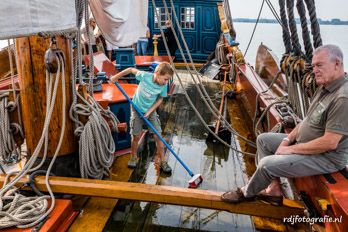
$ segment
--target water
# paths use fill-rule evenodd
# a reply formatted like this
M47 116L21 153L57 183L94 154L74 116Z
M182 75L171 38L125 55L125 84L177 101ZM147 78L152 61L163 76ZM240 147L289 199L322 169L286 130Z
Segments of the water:
M169 142L182 160L195 173L201 173L204 179L199 188L220 191L230 190L245 184L244 160L229 149L219 144L206 141L206 131L191 108L189 107L181 89L177 88L177 92L162 105L160 113L164 136ZM120 201L114 211L103 231L107 232L118 231L164 231L168 232L187 231L239 231L250 232L255 230L251 217L244 215L237 215L222 211L170 205L142 202ZM168 153L168 163L174 169L171 176L159 174L153 147L149 143L141 154L140 166L133 173L132 180L146 183L187 188L187 181L191 178L188 174L172 155ZM201 113L205 121L209 122L214 121L207 109L188 75L180 74L190 98ZM218 82L206 83L208 93L217 105L220 101L222 96L215 93L219 90ZM238 142L233 139L233 145L240 147Z
M257 28L250 46L246 55L246 59L251 65L255 65L255 61L256 57L257 49L261 42L270 48L277 56L280 59L285 50L282 38L282 30L279 24L258 24ZM321 25L320 27L323 44L334 44L339 46L342 50L344 54L344 66L348 68L348 25ZM240 43L240 48L244 53L246 49L252 33L255 23L234 23L234 26L237 33L237 39ZM302 50L304 50L301 35L301 30L300 25L297 25L297 28L301 42Z
M246 56L246 60L252 65L256 64L255 63L257 48L261 42L268 46L280 59L285 50L283 43L282 36L282 31L280 25L276 24L258 24L255 34ZM339 46L342 50L344 54L344 63L345 67L348 67L348 25L321 25L320 27L323 44L334 44ZM233 23L237 33L237 39L240 43L240 48L244 53L248 44L251 34L255 24L253 23ZM0 40L0 49L8 45L7 40ZM302 51L303 49L303 43L301 39L301 34L300 25L297 26L299 37L301 41Z

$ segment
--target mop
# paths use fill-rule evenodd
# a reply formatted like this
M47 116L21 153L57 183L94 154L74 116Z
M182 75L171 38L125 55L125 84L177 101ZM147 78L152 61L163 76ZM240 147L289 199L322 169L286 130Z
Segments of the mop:
M197 188L199 185L203 180L203 178L201 174L194 174L185 164L179 157L172 148L162 137L159 133L153 126L147 118L145 118L140 110L132 101L126 93L119 84L120 83L114 82L117 87L129 102L134 108L139 115L145 122L150 128L158 137L174 156L189 174L191 178L188 183L189 184L188 188Z

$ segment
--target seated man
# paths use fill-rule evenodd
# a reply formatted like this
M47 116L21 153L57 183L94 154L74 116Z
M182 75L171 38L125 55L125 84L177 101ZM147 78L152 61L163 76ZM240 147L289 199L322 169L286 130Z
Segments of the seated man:
M275 205L282 205L282 193L279 180L279 177L300 177L316 175L335 172L339 170L344 169L347 163L348 145L348 122L347 118L348 112L348 79L344 71L343 62L343 55L341 49L334 45L324 45L315 50L312 61L313 70L316 82L319 87L314 95L306 117L289 135L276 133L264 133L257 137L257 169L253 175L245 186L234 191L224 193L221 197L223 201L234 203L250 200L256 198L267 201Z

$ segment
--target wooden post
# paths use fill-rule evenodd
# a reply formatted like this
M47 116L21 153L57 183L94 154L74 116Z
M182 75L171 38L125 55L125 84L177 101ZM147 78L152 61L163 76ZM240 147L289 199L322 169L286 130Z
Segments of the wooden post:
M17 63L21 93L21 100L22 118L27 147L30 156L37 145L42 133L45 118L46 106L46 85L45 77L46 75L44 59L45 52L49 47L51 39L34 36L30 37L20 38L16 40L17 46L16 50L18 59L18 65ZM74 153L77 149L77 144L73 133L74 125L69 116L69 110L72 100L72 95L70 77L72 70L69 52L70 47L67 40L62 37L57 37L57 47L61 49L65 55L65 68L66 96L67 101L66 108L66 113L67 117L64 138L59 154L59 156ZM48 156L52 157L58 143L61 130L62 110L62 99L61 82L59 82L56 100L56 104L53 111L49 128L49 139ZM41 151L40 156L43 155Z
M158 43L158 42L157 38L154 38L153 41L154 48L154 52L153 56L158 56L158 45L157 47Z

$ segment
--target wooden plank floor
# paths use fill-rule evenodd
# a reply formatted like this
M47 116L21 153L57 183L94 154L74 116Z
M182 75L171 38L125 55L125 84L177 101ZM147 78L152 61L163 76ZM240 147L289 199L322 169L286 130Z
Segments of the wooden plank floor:
M245 161L243 157L222 145L206 141L207 132L186 101L180 87L162 108L161 117L164 137L170 142L177 153L192 170L203 175L204 180L199 190L193 190L185 189L190 176L175 158L167 152L169 165L173 168L173 175L160 175L153 148L147 146L142 157L143 163L135 171L132 177L133 180L154 185L137 185L129 183L109 182L105 183L91 180L78 180L67 179L60 183L58 179L52 178L52 187L57 192L63 191L75 194L82 189L82 195L98 196L137 200L142 199L153 203L125 200L117 200L98 197L93 197L86 206L82 215L69 230L72 231L189 231L193 230L212 231L255 231L252 217L242 214L249 213L255 215L268 215L272 217L281 218L290 213L301 214L303 209L298 205L294 208L276 207L259 202L249 202L236 205L223 203L220 199L221 192L243 186L248 174ZM203 103L194 85L186 77L185 84L190 97L208 124L213 122L214 120ZM125 168L128 156L120 157L115 167L116 171L111 172L111 180L124 180L129 178L130 170ZM219 104L219 82L209 82L205 84L211 97L215 103ZM234 139L231 143L238 147L245 146ZM111 215L110 220L106 221L107 215ZM225 211L237 212L241 214L234 214ZM67 189L62 185L72 185ZM114 207L117 203L117 209L112 213ZM200 205L202 208L191 207ZM285 202L289 205L293 202Z
M111 198L91 197L87 202L82 211L74 222L71 226L68 231L71 232L77 232L81 231L86 232L93 232L102 231L119 199ZM128 181L129 178L133 170L127 168L127 163L131 155L128 154L116 158L111 170L110 171L110 180L119 181Z
M162 109L161 114L162 125L165 136L171 138L171 143L174 149L192 171L203 175L204 180L200 188L218 191L226 191L241 186L245 183L246 177L245 166L243 158L221 145L210 143L205 143L206 131L188 104L184 96L181 88L177 88L176 92ZM250 216L232 214L218 210L212 210L180 206L166 205L155 203L121 201L119 210L115 211L112 218L111 217L104 231L115 231L114 228L125 231L171 231L194 230L219 231L237 231L242 229L245 231L254 231L254 226ZM187 181L191 178L171 154L169 154L169 163L173 170L173 174L169 176L158 175L158 170L156 170L153 159L143 175L144 183L172 186L187 187ZM191 99L202 114L206 122L212 123L214 120L208 111L196 89L193 82L187 74L181 74L182 79ZM207 90L213 101L218 105L220 98L216 93L219 92L220 86L219 81L205 83ZM180 85L176 80L176 85Z

